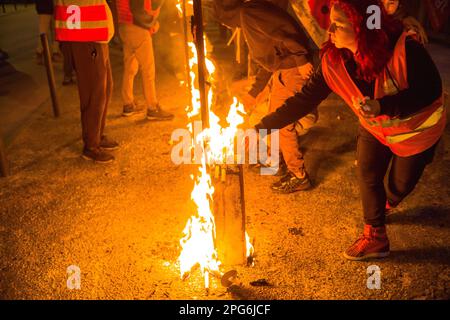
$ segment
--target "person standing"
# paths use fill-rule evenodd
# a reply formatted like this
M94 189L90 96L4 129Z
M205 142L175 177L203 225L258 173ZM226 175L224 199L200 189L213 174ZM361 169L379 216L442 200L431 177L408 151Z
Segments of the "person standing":
M319 105L332 92L339 94L359 119L359 135L357 147L358 167L358 180L362 201L365 225L363 233L344 253L345 258L352 260L361 260L385 257L390 254L390 245L385 226L386 209L396 206L411 193L419 181L426 166L432 161L436 147L442 137L446 123L446 109L443 103L442 81L439 72L424 46L409 33L404 31L401 22L390 19L384 11L381 17L382 28L371 30L366 27L366 10L369 6L378 4L378 0L332 0L331 23L329 30L329 38L322 50L321 64L301 92L290 98L275 112L265 117L256 125L256 129L274 129L281 128L304 116ZM387 186L383 184L387 174Z
M272 112L282 106L285 100L301 90L304 84L313 71L307 47L307 38L296 21L286 10L287 2L279 0L268 1L262 0L253 0L245 2L235 1L215 1L216 14L220 22L231 28L241 28L248 46L251 57L260 67L256 79L248 93L240 98L248 112L256 106L257 97L264 89L269 84L270 92L269 112ZM305 166L303 155L299 148L297 133L295 129L295 120L291 124L280 130L280 144L281 154L287 166L287 173L277 182L270 186L274 192L286 194L309 189L311 185Z
M145 99L147 111L147 119L156 121L161 120L171 120L174 116L170 113L163 110L157 98L155 80L155 64L152 39L152 35L158 31L159 27L158 19L160 8L153 11L151 0L118 0L116 4L118 12L119 32L123 46L123 56L124 68L122 84L123 116L129 116L144 111L135 104L133 89L135 77L140 67L142 75L142 83Z
M108 44L114 33L112 14L105 0L55 0L55 6L56 36L57 40L62 41L66 51L71 53L76 73L80 102L82 136L84 145L82 157L86 159L101 163L112 162L115 158L109 151L119 148L118 143L108 138L104 134L107 110L111 95L113 84Z
M52 60L55 62L61 62L63 57L59 51L58 45L54 39L54 30L52 22L53 21L54 7L53 0L36 0L35 5L36 11L38 15L39 25L39 34L47 34L52 55ZM36 50L36 63L39 65L43 65L44 61L43 52L43 48L40 39L38 39L38 44Z

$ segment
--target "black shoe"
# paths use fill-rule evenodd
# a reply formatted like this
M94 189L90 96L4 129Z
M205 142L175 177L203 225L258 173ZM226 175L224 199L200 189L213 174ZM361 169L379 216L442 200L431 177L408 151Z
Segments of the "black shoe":
M122 115L126 117L128 117L135 114L144 112L145 110L144 108L140 108L134 103L130 104L128 104L123 106L123 111Z
M99 147L104 150L111 151L119 149L119 144L115 141L110 139L106 136L102 136Z
M101 163L107 163L111 162L115 160L114 156L107 152L99 148L93 149L86 149L86 147L83 151L82 157L87 160L93 160L94 162Z
M303 191L308 189L312 186L308 176L306 172L303 178L299 178L294 174L292 172L288 172L288 174L280 179L277 183L275 183L271 186L272 190L278 193L287 194L299 191Z
M156 109L153 110L149 109L147 111L147 119L153 121L157 121L172 120L174 117L174 115L170 113L165 111L158 105Z

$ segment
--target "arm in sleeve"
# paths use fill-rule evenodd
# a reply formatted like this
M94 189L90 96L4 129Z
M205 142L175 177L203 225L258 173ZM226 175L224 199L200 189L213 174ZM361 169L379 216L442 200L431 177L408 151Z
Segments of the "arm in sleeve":
M255 127L257 129L280 129L300 119L308 114L316 108L321 102L327 98L332 91L327 84L322 73L321 64L317 69L314 74L307 82L300 92L299 92L292 97L286 100L286 101L282 107L264 117Z
M391 96L386 96L380 99L381 113L393 117L398 117L403 118L418 112L432 103L442 95L442 82L439 72L430 56L424 47L418 42L412 39L408 39L406 44L407 67L409 88Z
M129 0L130 8L133 18L133 23L138 26L148 30L149 29L151 28L156 24L157 20L154 16L151 15L146 12L144 4L144 0Z
M264 68L260 67L256 75L256 79L248 93L253 97L256 98L260 92L261 93L263 91L270 79L272 75L272 72L268 71Z
M299 66L308 63L309 61L307 57L308 51L304 44L308 43L307 42L306 36L303 35L299 26L297 26L295 20L286 12L276 6L271 7L265 6L263 2L260 3L257 1L244 2L241 12L241 21L242 27L257 33L263 34L265 37L282 43L292 54L304 58L299 61Z

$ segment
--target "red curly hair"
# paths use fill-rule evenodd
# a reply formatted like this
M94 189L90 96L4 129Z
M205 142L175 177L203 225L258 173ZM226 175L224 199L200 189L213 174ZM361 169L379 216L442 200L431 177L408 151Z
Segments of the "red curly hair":
M367 81L373 81L382 71L392 56L393 50L392 43L392 39L398 39L403 29L402 24L387 15L380 0L331 0L330 7L337 4L342 9L352 24L356 35L356 39L358 46L355 56L349 49L339 49L332 43L330 38L324 44L321 51L321 55L328 53L333 63L337 63L341 57L346 61L353 56L357 64L357 73L358 77ZM370 5L376 5L382 8L381 25L381 29L376 29L370 30L366 24L367 15L366 10Z

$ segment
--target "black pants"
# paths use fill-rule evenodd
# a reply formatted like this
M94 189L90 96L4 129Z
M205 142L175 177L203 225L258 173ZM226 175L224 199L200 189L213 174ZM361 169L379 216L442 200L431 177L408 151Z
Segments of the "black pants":
M401 157L396 155L387 147L382 144L365 129L360 126L359 133L357 150L358 168L358 178L362 200L365 223L375 226L380 226L385 224L385 206L387 199L392 206L398 205L406 196L412 192L419 180L427 164L432 162L437 142L434 146L423 152L409 157ZM384 185L384 179L388 170L390 162L391 165L387 179L387 186Z
M62 52L63 56L63 65L64 77L66 78L70 78L73 76L74 70L74 66L71 48L70 45L64 45L63 42L60 42L60 51Z
M104 131L108 105L111 97L113 82L109 54L109 49L108 44L104 43L84 42L63 42L62 45L65 51L72 55L74 66L76 73L79 92L82 130L82 134L85 148L90 149L95 149L99 147L100 141Z

